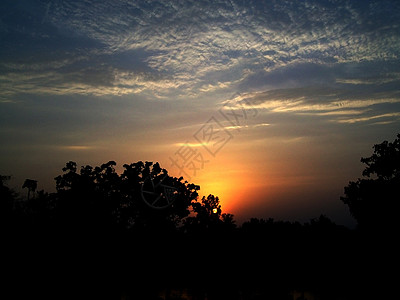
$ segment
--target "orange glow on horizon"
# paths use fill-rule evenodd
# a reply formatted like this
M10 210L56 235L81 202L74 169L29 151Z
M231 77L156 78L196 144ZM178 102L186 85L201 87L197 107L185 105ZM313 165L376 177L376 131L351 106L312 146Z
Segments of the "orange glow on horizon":
M252 182L251 176L244 175L247 172L223 171L216 168L212 170L205 170L204 174L202 174L194 179L194 182L200 186L199 194L201 199L202 195L207 197L210 193L219 198L221 207L223 213L234 213L243 203L248 197L249 189L253 188L256 182Z
M279 209L287 209L288 199L292 199L296 202L302 202L298 195L306 188L323 182L319 173L314 172L315 162L315 157L319 157L317 148L308 148L305 141L296 141L296 147L290 142L285 142L280 139L271 139L254 142L251 149L239 140L245 136L238 134L236 141L229 144L213 158L208 156L203 168L196 171L196 174L190 174L189 182L200 186L199 199L210 194L219 197L222 213L231 213L237 219L262 213L272 214ZM183 176L176 167L172 167L169 158L165 158L161 163L163 167L167 168L172 176ZM306 158L311 153L312 159ZM304 172L305 168L308 172Z
M228 147L219 155L214 158L206 158L210 161L204 165L203 169L197 171L195 175L191 177L188 181L200 186L199 198L206 197L211 194L219 198L221 207L222 213L230 213L235 215L250 206L254 206L254 198L262 193L269 192L269 188L266 188L266 182L271 183L271 180L266 180L267 176L265 169L260 169L252 167L251 161L254 160L254 155L245 158L240 155L238 151L240 147L235 146L230 149ZM183 176L176 168L171 167L169 159L162 160L162 167L167 168L171 175L176 177ZM256 150L254 154L259 154Z

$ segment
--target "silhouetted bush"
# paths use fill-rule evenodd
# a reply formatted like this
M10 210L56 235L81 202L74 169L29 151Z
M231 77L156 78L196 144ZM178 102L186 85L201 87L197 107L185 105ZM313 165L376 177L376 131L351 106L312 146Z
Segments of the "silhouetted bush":
M350 212L357 221L360 229L369 232L375 232L381 234L387 233L396 234L399 232L397 208L397 204L400 198L400 133L392 143L385 141L380 144L374 145L374 151L373 155L367 158L361 158L361 162L367 165L362 174L365 178L350 182L344 189L345 196L340 199L349 206Z

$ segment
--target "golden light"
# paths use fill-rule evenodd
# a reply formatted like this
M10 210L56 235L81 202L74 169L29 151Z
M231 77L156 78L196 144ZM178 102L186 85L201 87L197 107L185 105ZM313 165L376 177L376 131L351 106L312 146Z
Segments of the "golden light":
M258 161L254 155L247 156L239 155L240 151L242 147L240 143L230 143L214 158L209 158L209 162L205 164L203 169L197 170L195 175L185 169L191 177L189 181L201 187L199 193L199 198L212 194L220 199L221 210L215 211L211 210L211 214L218 214L218 211L226 213L239 214L242 210L247 208L248 200L252 199L260 194L260 187L263 192L266 179L265 174L259 174L261 169L257 167L249 168L249 163L255 163L258 167ZM184 175L175 167L171 167L169 171L170 175L178 177ZM171 165L169 157L166 157L162 165L168 166Z
M219 209L215 208L212 210L215 215L218 211L218 210Z

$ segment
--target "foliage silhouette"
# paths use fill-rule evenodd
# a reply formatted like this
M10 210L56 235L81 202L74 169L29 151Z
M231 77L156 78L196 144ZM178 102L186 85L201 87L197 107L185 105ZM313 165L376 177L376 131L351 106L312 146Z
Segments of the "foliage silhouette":
M320 293L330 295L328 291L333 287L340 293L359 293L360 286L354 283L353 276L360 278L370 275L361 268L363 262L357 254L360 250L355 231L335 224L324 215L304 223L252 218L240 226L236 226L234 215L223 213L219 198L211 194L199 199L199 186L169 175L158 163L140 162L123 165L124 170L120 175L115 171L116 162L110 161L97 167L85 166L79 168L75 162L66 162L61 174L55 178L56 193L36 192L36 187L28 181L25 185L32 196L20 198L6 186L7 176L1 176L2 231L14 238L3 241L5 245L10 245L8 257L16 257L10 269L26 274L39 287L45 283L65 292L83 286L78 283L71 285L65 274L72 273L75 280L97 291L96 297L118 298L122 288L141 299L157 295L156 291L175 286L191 287L203 296L206 290L210 299L234 299L239 293L251 295L250 291L263 286L263 295L285 299L291 289L318 289ZM143 198L143 186L150 181L156 184L161 181L176 192L172 203L163 209L153 209ZM44 277L35 277L35 270L43 270ZM371 170L376 170L375 161L369 162ZM382 180L394 180L386 175ZM351 272L345 272L348 266L352 266Z
M222 214L222 211L220 203L219 198L211 194L210 193L207 197L203 196L201 202L195 201L192 205L195 216L189 217L185 220L185 230L191 233L202 233L206 234L215 233L223 231L232 231L236 226L233 214Z
M22 187L22 188L26 188L28 189L28 193L27 198L29 202L30 196L31 191L33 194L36 191L37 187L37 182L36 180L26 179Z
M78 173L76 163L69 161L63 169L64 174L56 177L56 185L58 202L57 209L60 218L64 223L73 222L79 227L107 230L111 228L121 230L162 232L173 231L181 224L182 220L190 213L189 208L192 202L197 199L199 187L183 181L183 178L177 178L169 176L167 171L161 168L158 163L146 162L139 162L123 166L125 170L119 176L115 170L115 162L111 161L98 167L84 166ZM176 199L172 205L166 209L157 211L147 206L143 200L142 193L142 187L147 177L155 181L163 179L163 183L174 188L177 192Z
M16 209L15 205L16 197L15 192L10 189L6 184L7 181L10 180L10 176L0 176L0 217L1 227L2 231L7 231L8 228L14 226L16 222Z
M361 158L361 162L367 165L362 174L364 178L349 182L349 183L344 189L345 196L340 198L344 203L348 205L351 215L357 220L359 229L371 232L376 231L383 232L398 231L397 210L397 204L400 198L400 134L398 134L396 139L391 143L386 141L373 146L374 152L371 157Z

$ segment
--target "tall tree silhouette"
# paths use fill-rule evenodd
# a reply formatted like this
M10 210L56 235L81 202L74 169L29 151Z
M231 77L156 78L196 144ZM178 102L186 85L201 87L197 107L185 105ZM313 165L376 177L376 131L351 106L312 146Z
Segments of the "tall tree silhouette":
M200 202L194 202L192 205L195 216L190 217L185 220L185 224L186 228L189 232L204 233L217 232L223 230L227 231L232 230L236 227L235 223L234 216L231 214L222 213L219 197L209 194L207 197L203 196Z
M157 231L174 230L189 213L189 206L197 199L199 187L177 178L169 176L167 170L161 168L158 163L146 162L138 162L124 165L124 172L120 175L115 172L116 163L113 161L94 167L83 165L79 171L75 162L69 161L63 169L64 174L55 177L58 201L57 208L59 218L63 224L69 224L78 228L105 228L118 228L122 230L153 230ZM174 201L170 201L163 209L156 209L158 204L163 205L162 201L166 201L166 194L172 190ZM155 199L148 199L144 197L145 193L143 186L156 188L153 194L148 193L145 197L156 195Z
M159 163L145 162L139 162L128 165L124 165L125 170L121 175L121 186L122 202L120 206L120 220L124 223L126 227L134 229L157 230L172 230L181 224L182 219L189 215L189 208L193 202L197 199L200 187L183 180L183 177L178 178L169 176L167 170L160 167ZM176 193L173 195L169 194L172 189ZM166 197L175 198L166 201ZM169 205L165 205L170 201ZM156 209L162 207L164 209Z
M361 158L361 162L367 165L362 174L364 178L349 182L348 186L344 187L344 192L345 196L340 199L349 206L350 212L357 221L360 228L367 230L394 230L397 226L398 219L397 206L400 196L400 134L398 134L396 139L392 142L385 141L380 144L373 145L374 152L372 156L365 158Z
M23 188L27 188L28 190L27 199L29 202L30 196L31 191L33 194L36 191L37 187L37 181L35 180L30 179L26 179L22 187Z
M0 225L2 230L14 225L15 221L15 204L16 196L14 191L9 188L5 183L12 178L9 176L4 176L0 175Z

